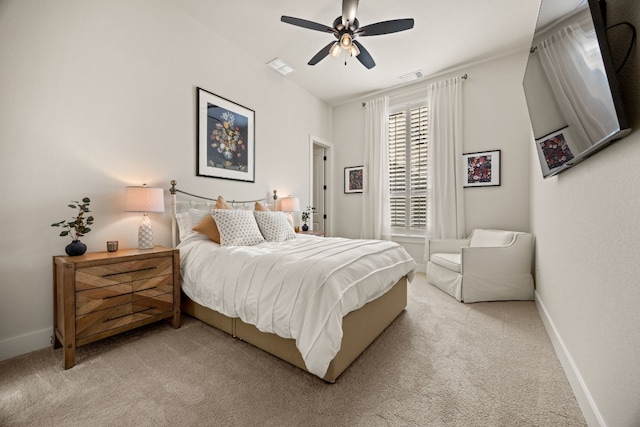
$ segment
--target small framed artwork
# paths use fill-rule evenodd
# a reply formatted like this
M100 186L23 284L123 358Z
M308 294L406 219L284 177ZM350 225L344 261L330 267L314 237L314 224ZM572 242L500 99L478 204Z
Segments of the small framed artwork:
M544 178L550 175L566 164L570 164L574 157L570 147L572 141L566 128L563 128L536 140L536 147L540 161Z
M255 112L252 110L197 87L197 148L196 152L197 176L255 182Z
M463 169L464 175L463 179L464 187L500 186L500 158L501 150L488 151L463 154Z
M366 181L366 177L365 170L364 166L356 166L352 167L345 167L344 172L344 193L348 194L351 193L362 193L365 191Z

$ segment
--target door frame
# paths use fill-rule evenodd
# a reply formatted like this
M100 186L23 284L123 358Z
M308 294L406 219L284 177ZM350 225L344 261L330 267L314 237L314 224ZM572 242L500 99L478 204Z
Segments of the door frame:
M313 201L314 181L314 175L313 171L314 161L314 146L318 146L325 149L325 154L327 159L325 165L325 183L326 187L325 194L325 213L327 217L325 221L325 236L332 236L333 226L333 193L333 144L314 135L310 134L309 137L309 187L308 200Z

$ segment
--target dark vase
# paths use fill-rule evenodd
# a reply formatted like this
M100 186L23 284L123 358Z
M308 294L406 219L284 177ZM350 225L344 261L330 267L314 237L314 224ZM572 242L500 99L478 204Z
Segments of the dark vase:
M78 256L82 255L86 252L87 248L85 244L78 240L73 240L70 244L65 247L65 252L70 256Z
M305 224L307 223L303 224L302 229L304 231L308 231L309 228L307 224Z

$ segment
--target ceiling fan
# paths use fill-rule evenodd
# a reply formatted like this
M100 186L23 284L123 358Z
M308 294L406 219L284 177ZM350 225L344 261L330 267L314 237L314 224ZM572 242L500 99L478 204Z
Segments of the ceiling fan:
M331 27L308 20L287 16L282 16L281 21L293 25L318 31L332 33L338 41L332 41L318 52L308 63L308 65L315 65L327 56L339 57L343 51L348 52L352 57L356 57L368 70L376 65L374 60L362 44L355 40L356 37L363 37L387 34L404 31L413 28L414 20L410 18L384 21L360 27L356 14L359 0L343 0L342 7L342 15L335 19Z

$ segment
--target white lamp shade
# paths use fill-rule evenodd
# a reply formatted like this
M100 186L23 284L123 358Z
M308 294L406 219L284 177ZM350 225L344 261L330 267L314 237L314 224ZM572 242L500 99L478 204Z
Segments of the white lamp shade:
M138 212L164 212L164 190L161 188L155 188L143 186L131 186L126 187L125 196L125 211Z
M299 198L295 197L285 197L279 200L279 210L285 212L296 212L300 211L300 205Z

